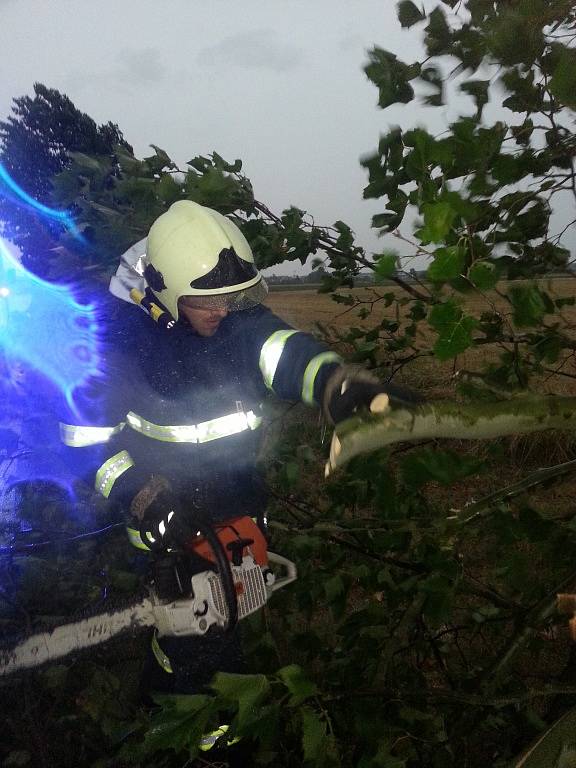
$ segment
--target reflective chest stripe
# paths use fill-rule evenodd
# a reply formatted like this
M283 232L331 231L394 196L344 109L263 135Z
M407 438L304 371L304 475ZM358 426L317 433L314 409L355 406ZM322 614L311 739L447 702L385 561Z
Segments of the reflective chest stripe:
M107 499L116 480L126 471L133 466L133 461L128 452L124 450L116 454L106 461L97 471L95 481L95 489Z
M65 424L61 422L59 425L61 441L66 445L72 447L83 447L97 444L106 443L113 436L119 433L125 427L125 422L121 422L115 426L111 427L96 427Z
M129 541L132 545L138 549L148 552L152 550L144 542L138 530L129 526L126 526L126 529Z
M144 419L133 412L129 412L126 417L126 423L134 430L153 439L170 442L203 443L237 434L246 430L256 430L262 422L262 417L258 416L252 411L239 411L231 414L193 425L158 425Z
M287 340L289 337L299 332L295 330L280 330L275 332L266 340L261 349L259 361L259 365L265 384L268 389L272 389L272 385L275 373Z

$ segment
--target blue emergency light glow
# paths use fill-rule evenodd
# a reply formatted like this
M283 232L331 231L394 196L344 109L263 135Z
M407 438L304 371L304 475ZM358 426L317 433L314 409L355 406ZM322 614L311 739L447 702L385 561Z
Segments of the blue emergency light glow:
M46 218L59 222L79 240L85 241L75 222L68 212L60 210L54 209L36 200L23 190L9 174L0 162L0 194L6 197L20 207L25 207L37 212Z
M72 458L63 455L58 430L58 421L63 418L83 424L84 386L102 374L97 314L94 305L79 303L70 287L48 283L27 271L11 253L0 237L0 390L0 521L22 522L17 511L20 483L47 483L41 494L46 498L57 489L69 500L75 499L75 482L86 474L92 458L80 452ZM99 403L92 399L89 403L93 412L98 410Z
M29 272L11 252L0 237L0 381L0 520L9 518L16 513L19 484L33 482L48 483L41 492L45 497L49 488L61 489L69 500L75 497L75 482L86 474L86 463L94 460L79 452L72 462L63 453L58 431L58 421L63 418L82 423L83 405L88 405L92 416L99 410L99 402L90 396L87 386L103 374L98 315L94 303L80 303L77 292L70 286L49 283ZM68 212L55 210L35 200L20 188L0 164L0 195L21 207L25 207L39 217L59 223L79 242L85 241ZM63 399L68 408L62 408Z
M0 238L0 348L8 359L18 360L50 380L62 394L71 410L76 413L74 393L91 379L102 373L99 351L99 338L95 307L90 304L80 304L69 287L49 283L28 272L8 250Z

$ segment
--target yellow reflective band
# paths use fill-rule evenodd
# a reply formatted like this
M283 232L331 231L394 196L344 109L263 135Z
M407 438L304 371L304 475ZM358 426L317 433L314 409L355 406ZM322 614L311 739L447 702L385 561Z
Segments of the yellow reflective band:
M65 424L61 422L59 424L61 441L66 445L72 447L83 447L106 442L113 436L121 431L125 425L124 421L113 427L95 427Z
M268 389L272 389L273 379L285 345L289 337L299 331L294 330L281 330L273 333L266 341L263 345L260 353L259 366L262 373L265 385Z
M130 543L137 548L144 551L151 552L150 548L145 544L138 530L137 530L126 525L126 529Z
M314 386L316 377L321 366L327 363L333 362L342 363L342 358L337 354L333 352L324 352L311 359L306 368L304 373L301 398L303 402L309 405L314 405Z
M155 630L152 640L151 645L152 651L157 661L163 670L167 673L172 674L173 671L169 657L164 653L159 644L156 631Z
M214 731L202 736L198 745L200 750L207 751L211 749L221 737L225 735L228 731L230 726L225 724ZM226 746L230 746L240 741L240 737L236 737L226 741Z
M98 470L96 474L95 485L96 490L102 494L107 499L116 480L127 470L134 465L132 459L127 451L121 451L106 461Z
M231 414L194 425L158 425L146 420L132 412L128 413L126 419L129 426L136 431L153 439L170 442L202 443L230 436L249 429L254 430L258 428L262 422L262 417L257 416L253 411L244 412L240 411Z

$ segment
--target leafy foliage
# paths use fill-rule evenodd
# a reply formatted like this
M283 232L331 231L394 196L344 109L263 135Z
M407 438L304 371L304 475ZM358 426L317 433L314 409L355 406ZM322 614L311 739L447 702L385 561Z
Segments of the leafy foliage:
M467 445L401 447L356 459L318 493L320 452L298 423L293 433L281 428L283 442L268 467L275 500L271 510L273 544L299 564L299 580L245 627L252 668L248 675L219 674L205 695L159 698L151 712L143 712L113 659L55 666L13 686L39 744L45 709L55 712L58 740L80 735L74 761L100 768L134 764L172 767L197 758L199 737L218 726L223 713L230 727L218 745L240 738L251 747L254 764L400 768L505 765L573 701L576 691L567 671L573 652L560 640L564 620L555 615L555 594L574 584L574 511L559 515L540 488L571 476L574 460L498 484L511 449L499 443L475 452ZM573 113L575 88L574 43L576 16L572 3L543 0L440 2L428 12L408 0L397 5L402 27L421 30L427 56L423 61L403 62L396 53L373 48L365 69L382 107L419 101L438 110L456 88L471 108L436 137L423 127L392 127L362 164L368 175L364 198L383 201L373 226L429 262L426 278L401 271L401 258L389 247L369 258L344 220L324 229L296 205L276 214L258 200L239 160L227 161L217 153L195 156L182 169L157 145L149 157L138 160L117 132L111 146L61 144L71 152L34 187L9 163L18 181L46 202L71 209L88 240L84 252L73 252L66 232L48 233L59 252L40 251L41 269L56 278L72 263L107 275L121 250L144 236L151 221L177 199L193 199L231 215L243 229L261 267L316 256L329 268L323 288L359 322L341 330L323 329L353 360L368 365L387 378L410 374L425 359L465 366L456 398L508 400L517 389L538 390L545 374L553 391L561 375L568 376L576 347L570 315L572 296L555 297L541 277L565 272L571 258L565 242L574 221L557 234L550 230L556 201L575 198ZM91 544L78 559L36 557L17 564L24 577L3 595L3 621L10 630L22 627L30 613L42 611L54 618L99 599L93 583L127 593L135 586L122 550ZM18 718L11 715L5 765L32 765L31 746ZM362 268L374 272L375 285L363 294L346 292ZM33 238L37 224L22 220L17 237ZM69 593L58 593L58 568L65 572ZM552 757L557 763L571 759L571 744ZM37 521L51 513L36 502ZM490 123L496 105L500 119Z
M25 96L14 99L11 116L0 122L0 162L20 186L37 201L49 205L53 200L53 178L70 165L70 153L77 153L84 158L85 165L95 172L98 163L90 155L111 155L115 146L119 146L129 153L133 150L124 139L117 125L110 122L100 127L87 115L78 110L68 97L39 83L34 83L34 97ZM0 218L5 236L12 240L22 250L25 266L44 275L48 273L46 262L54 257L52 250L59 244L64 233L62 224L42 221L32 212L16 204L12 198L3 194L0 198Z

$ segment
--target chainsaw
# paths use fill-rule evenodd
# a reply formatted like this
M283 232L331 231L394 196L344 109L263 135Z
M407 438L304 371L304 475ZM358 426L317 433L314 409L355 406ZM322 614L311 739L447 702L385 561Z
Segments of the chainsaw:
M185 545L174 563L181 562L188 554L196 563L204 562L207 569L191 574L180 568L175 568L175 577L178 583L180 596L175 599L164 594L165 590L153 582L146 587L146 593L119 609L110 608L104 612L33 634L10 645L0 646L0 677L55 661L77 651L98 645L124 633L134 633L146 627L156 627L157 637L203 635L208 632L230 631L237 621L254 613L265 605L272 593L294 581L298 577L294 562L268 550L266 540L256 523L250 517L240 517L203 529Z

